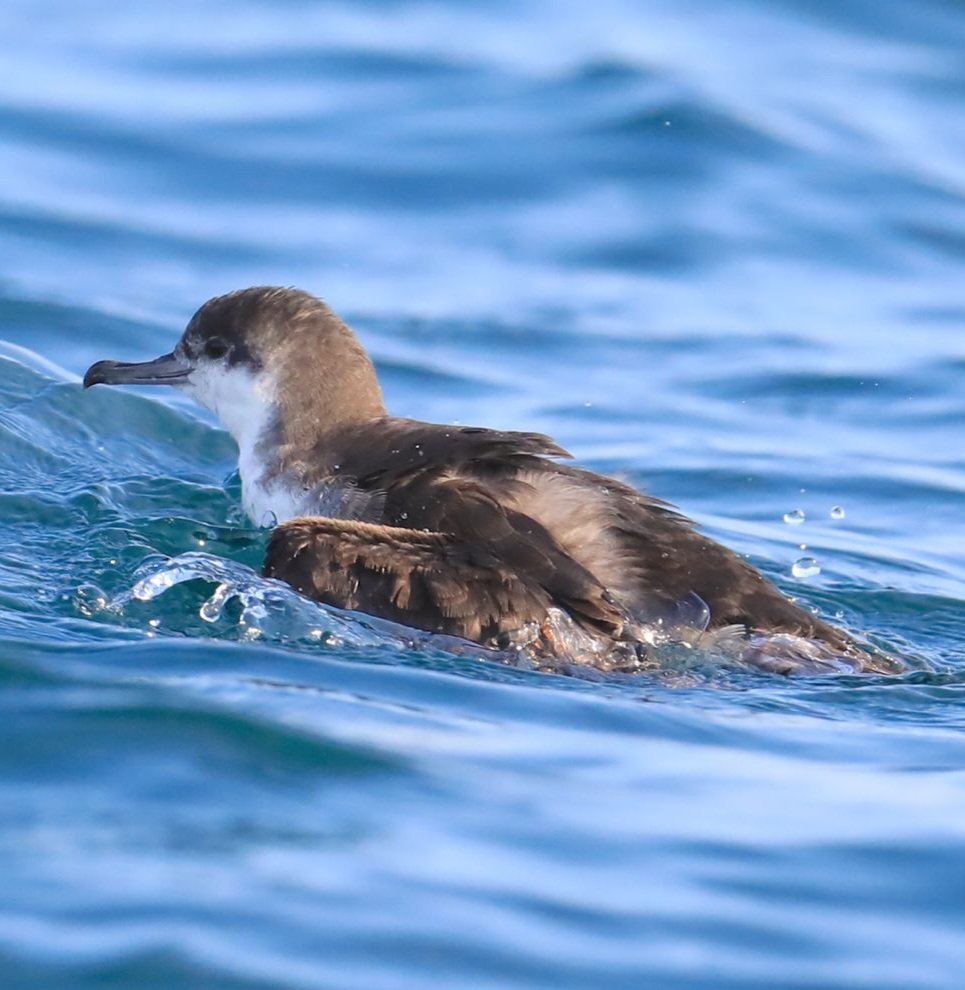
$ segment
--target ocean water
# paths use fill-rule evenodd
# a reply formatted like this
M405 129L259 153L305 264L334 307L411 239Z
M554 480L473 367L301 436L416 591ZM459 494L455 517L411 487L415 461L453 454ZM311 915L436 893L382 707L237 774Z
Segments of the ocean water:
M965 127L965 6L957 0L488 2L197 0L125 5L97 0L6 0L0 18L0 756L0 988L248 990L918 988L965 986ZM903 676L787 677L698 667L677 678L564 677L519 670L315 607L257 579L265 537L242 519L232 441L177 395L79 387L79 375L96 358L141 359L169 350L197 304L222 291L259 283L297 284L326 297L374 353L392 410L406 416L549 432L594 470L617 473L678 504L711 534L746 554L789 594L910 663Z

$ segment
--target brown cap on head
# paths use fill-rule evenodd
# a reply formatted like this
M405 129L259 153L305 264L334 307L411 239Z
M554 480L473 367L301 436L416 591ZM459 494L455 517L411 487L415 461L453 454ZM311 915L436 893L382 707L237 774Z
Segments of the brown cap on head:
M229 366L244 364L257 373L266 373L274 383L282 442L303 446L314 442L321 432L343 423L368 420L386 415L381 390L370 358L347 325L320 299L300 289L279 287L251 287L211 299L200 307L189 323L177 350L183 349L189 355L198 351L208 357L217 352Z

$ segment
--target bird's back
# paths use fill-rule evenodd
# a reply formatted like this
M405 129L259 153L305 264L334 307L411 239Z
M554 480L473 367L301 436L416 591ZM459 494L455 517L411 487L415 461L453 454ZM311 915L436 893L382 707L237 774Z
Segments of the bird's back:
M369 503L373 512L357 517L377 524L445 535L465 547L471 561L526 579L585 628L611 635L619 634L627 618L652 623L677 614L682 603L702 602L709 611L708 629L743 625L749 632L785 633L819 641L846 653L860 653L847 636L792 602L743 558L700 532L672 507L619 481L559 462L568 454L545 435L456 427L386 417L340 430L337 436L321 438L313 461L350 482Z
M850 643L846 636L789 600L742 557L697 530L692 522L666 503L642 493L617 480L567 465L545 462L538 470L525 469L518 476L526 484L514 498L514 505L544 525L565 550L596 576L626 608L646 621L663 618L695 595L709 607L709 628L740 625L752 631L789 633L823 641L837 649L847 649Z

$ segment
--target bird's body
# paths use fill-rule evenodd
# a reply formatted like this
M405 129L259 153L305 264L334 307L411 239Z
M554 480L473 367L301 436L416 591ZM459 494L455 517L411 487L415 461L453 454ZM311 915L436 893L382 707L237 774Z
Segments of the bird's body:
M89 370L84 384L170 382L181 386L217 415L238 443L243 505L255 525L273 527L264 570L317 601L374 614L423 630L457 636L485 645L502 645L523 627L543 628L557 609L596 641L615 645L641 642L641 628L670 627L684 613L690 624L713 630L739 626L748 634L783 634L814 642L861 667L871 660L844 634L790 601L741 557L705 536L672 507L621 482L560 462L568 454L545 435L418 422L387 415L371 362L347 327L319 300L295 289L247 289L208 301L195 315L174 353L144 365L97 364Z

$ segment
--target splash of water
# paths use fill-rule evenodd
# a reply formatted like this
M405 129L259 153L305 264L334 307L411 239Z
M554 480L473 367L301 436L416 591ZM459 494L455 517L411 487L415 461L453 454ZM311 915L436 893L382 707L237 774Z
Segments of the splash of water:
M194 613L214 634L235 635L248 640L261 639L281 644L317 644L328 648L349 647L387 647L395 649L436 648L461 655L495 657L494 652L452 637L432 635L371 616L342 610L309 600L281 582L266 578L241 563L196 551L169 558L150 558L136 571L133 587L111 601L110 608L125 613L132 605L153 603L173 589L199 582L215 586L197 605ZM154 617L148 620L149 629L158 629L159 621Z
M281 582L265 578L241 563L196 551L169 558L152 558L138 568L133 586L106 605L118 615L138 606L150 604L176 588L199 582L214 587L195 603L191 614L204 623L196 631L300 646L383 648L410 650L432 649L466 657L495 661L525 669L589 676L663 673L714 667L741 666L782 673L815 673L862 669L859 661L841 656L820 644L789 635L748 635L742 626L710 629L710 610L698 596L689 596L660 618L634 623L625 643L587 633L562 610L551 608L542 623L529 622L493 649L459 639L416 630L385 620L312 602ZM154 615L145 621L152 635L161 622Z

